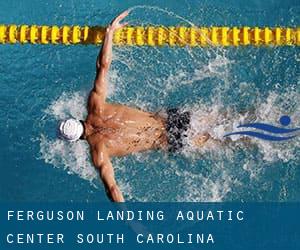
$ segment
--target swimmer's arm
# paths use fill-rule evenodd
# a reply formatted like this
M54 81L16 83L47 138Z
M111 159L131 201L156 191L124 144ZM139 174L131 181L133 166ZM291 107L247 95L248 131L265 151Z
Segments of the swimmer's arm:
M112 165L108 154L106 149L104 145L102 144L101 146L95 149L92 155L94 164L95 166L99 171L100 177L105 187L106 191L107 194L110 200L116 202L124 202L124 199L122 194L116 182L114 175L114 170Z
M99 54L97 58L96 65L96 76L94 84L94 89L93 89L97 94L101 96L105 99L107 94L107 77L109 69L111 64L112 58L112 45L113 33L107 28L103 45Z
M108 73L112 60L112 50L113 38L114 32L118 29L122 28L128 24L126 23L119 23L128 15L129 11L125 11L113 20L109 26L107 27L104 41L96 62L96 76L94 84L94 91L105 99L107 94L107 77Z

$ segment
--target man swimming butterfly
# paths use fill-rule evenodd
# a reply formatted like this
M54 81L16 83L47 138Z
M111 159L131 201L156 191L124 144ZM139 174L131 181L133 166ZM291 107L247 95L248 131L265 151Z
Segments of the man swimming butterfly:
M88 103L88 114L85 121L81 121L73 118L59 122L59 137L65 140L72 142L76 141L80 139L87 140L90 146L92 160L95 167L99 172L109 198L113 201L120 202L124 201L123 195L117 185L114 175L114 170L109 158L124 156L132 153L154 149L167 150L171 152L176 152L182 149L185 132L189 129L190 123L190 112L180 112L179 109L168 109L166 118L153 113L146 112L141 110L118 104L106 102L107 92L107 78L112 59L112 50L113 36L115 31L126 26L128 23L119 23L128 15L129 11L125 11L113 20L107 28L102 48L97 58L96 65L96 75L93 88L89 94ZM206 133L195 136L193 141L196 146L201 146L211 137Z

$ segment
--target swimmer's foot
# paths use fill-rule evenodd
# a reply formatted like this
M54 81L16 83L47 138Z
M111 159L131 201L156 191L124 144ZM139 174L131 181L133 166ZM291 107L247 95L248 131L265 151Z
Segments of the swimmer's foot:
M197 147L201 147L212 137L207 133L200 135L196 137L193 141L194 145Z

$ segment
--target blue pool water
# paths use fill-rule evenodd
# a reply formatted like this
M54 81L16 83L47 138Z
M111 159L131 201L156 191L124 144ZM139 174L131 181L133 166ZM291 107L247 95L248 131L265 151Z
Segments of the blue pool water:
M97 175L90 162L86 143L80 142L69 145L55 138L55 128L57 121L70 115L81 118L86 114L85 101L94 79L95 61L99 48L95 46L80 46L0 45L0 138L1 142L0 159L1 172L0 183L0 201L103 201L107 199ZM263 48L179 48L115 47L114 59L110 75L110 91L109 100L153 111L159 111L171 106L178 106L191 110L195 117L211 117L210 123L193 122L193 132L209 129L213 136L220 138L225 132L229 132L240 123L254 121L266 122L276 125L281 115L291 115L294 127L300 127L300 73L299 69L300 53L299 47ZM160 152L148 152L113 160L117 180L127 200L138 201L300 201L300 136L292 140L278 144L253 139L247 144L239 142L227 145L210 144L199 151L189 147L180 155L170 155ZM50 0L11 0L0 2L0 23L33 24L105 25L117 14L127 8L133 8L128 20L133 25L177 25L280 26L300 26L300 1L255 0L159 1L146 1Z

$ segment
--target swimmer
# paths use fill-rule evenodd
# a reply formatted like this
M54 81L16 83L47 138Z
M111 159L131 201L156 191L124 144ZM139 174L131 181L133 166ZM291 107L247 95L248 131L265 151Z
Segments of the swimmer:
M167 150L171 152L176 152L182 150L184 135L189 128L191 116L189 112L182 112L178 109L168 109L166 118L156 114L114 103L110 103L106 101L107 93L107 78L112 60L112 52L113 36L115 31L126 26L129 23L120 23L130 12L125 11L113 20L107 28L103 45L96 61L96 75L93 88L89 94L88 103L88 115L84 121L71 118L60 122L58 130L59 132L59 137L67 141L74 142L80 139L87 141L90 146L90 150L94 166L98 170L106 190L108 196L112 201L119 202L123 202L124 198L116 182L114 175L114 171L110 158L124 156L132 153L150 150ZM202 147L210 138L209 133L205 133L195 136L194 141L195 146Z

